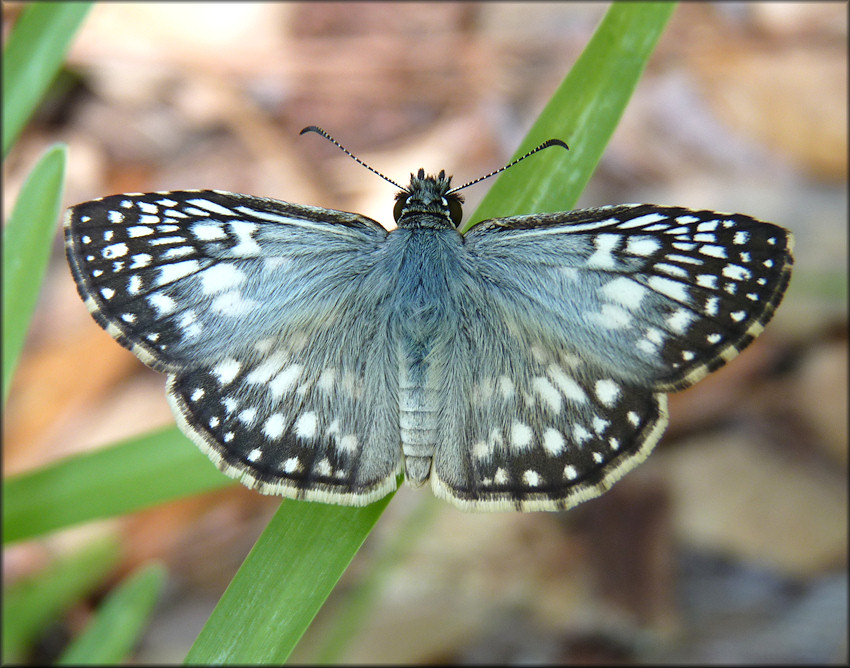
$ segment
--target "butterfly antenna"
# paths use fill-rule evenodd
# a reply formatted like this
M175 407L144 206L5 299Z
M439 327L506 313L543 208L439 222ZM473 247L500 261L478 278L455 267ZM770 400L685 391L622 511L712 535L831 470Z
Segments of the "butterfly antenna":
M450 190L447 194L453 193L468 187L502 172L534 154L542 150L552 146L560 146L568 150L570 149L566 143L558 139L550 139L503 167L490 173L475 179L465 184Z
M309 132L317 133L332 143L362 166L393 185L400 190L405 190L404 188L367 164L354 155L321 128L312 125L302 129L299 135L303 135Z

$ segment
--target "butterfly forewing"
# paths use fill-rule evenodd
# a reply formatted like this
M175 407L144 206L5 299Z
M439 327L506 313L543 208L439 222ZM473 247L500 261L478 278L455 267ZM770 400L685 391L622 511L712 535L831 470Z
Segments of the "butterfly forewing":
M667 391L685 388L730 359L758 335L772 315L790 279L792 239L784 229L746 216L643 204L579 210L564 214L543 214L484 221L466 235L466 245L477 260L480 272L496 285L494 293L506 311L515 311L532 302L541 335L559 338L585 360L610 370L636 385ZM507 264L512 271L500 271Z
M182 192L118 195L80 204L69 211L66 221L67 255L79 289L93 315L113 336L151 365L162 370L217 358L267 337L286 335L294 320L333 317L337 304L336 283L348 285L369 272L369 251L379 246L387 231L365 217L313 208L289 206L270 200L210 191ZM318 275L315 269L323 264L334 267L336 281ZM309 305L303 295L309 290Z
M388 494L402 470L414 486L430 480L436 494L468 510L559 510L599 494L648 455L666 426L666 392L686 387L727 361L757 336L778 305L790 277L792 239L784 229L741 215L644 204L487 220L461 238L449 216L459 203L446 177L426 177L421 170L397 201L399 230L389 233L370 219L354 214L214 191L186 191L112 196L73 207L66 218L66 252L81 295L99 324L146 363L169 374L167 393L179 425L224 472L265 493L358 506Z

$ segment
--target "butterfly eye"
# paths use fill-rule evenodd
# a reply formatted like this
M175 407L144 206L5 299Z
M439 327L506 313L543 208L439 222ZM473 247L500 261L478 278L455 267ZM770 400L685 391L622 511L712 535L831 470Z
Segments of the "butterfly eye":
M460 224L462 217L463 212L461 203L458 199L450 197L448 200L449 211L451 219L454 225L457 226Z
M407 197L406 195L396 200L393 211L394 219L397 223L407 202Z

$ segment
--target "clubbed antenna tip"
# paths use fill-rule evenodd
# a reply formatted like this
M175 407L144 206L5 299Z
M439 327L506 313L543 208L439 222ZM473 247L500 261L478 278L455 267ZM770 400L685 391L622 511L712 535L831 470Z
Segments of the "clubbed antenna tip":
M559 139L553 138L544 142L520 157L501 168L458 187L452 189L447 194L456 192L460 190L468 187L500 173L515 165L525 159L542 150L552 146L559 146L569 150L568 144Z

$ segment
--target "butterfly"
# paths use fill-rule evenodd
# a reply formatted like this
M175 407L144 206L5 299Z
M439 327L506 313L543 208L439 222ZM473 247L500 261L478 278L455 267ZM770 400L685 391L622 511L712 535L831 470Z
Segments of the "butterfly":
M96 322L147 365L167 375L167 397L180 429L226 474L263 493L343 505L367 505L396 489L402 474L413 487L431 484L434 494L465 510L563 510L600 494L649 455L667 425L667 393L687 388L731 359L763 330L782 298L791 276L793 238L786 229L742 215L643 203L484 220L462 236L458 231L462 200L444 172L432 177L420 169L396 195L392 232L363 215L214 190L113 195L73 206L65 218L66 256L81 296Z

